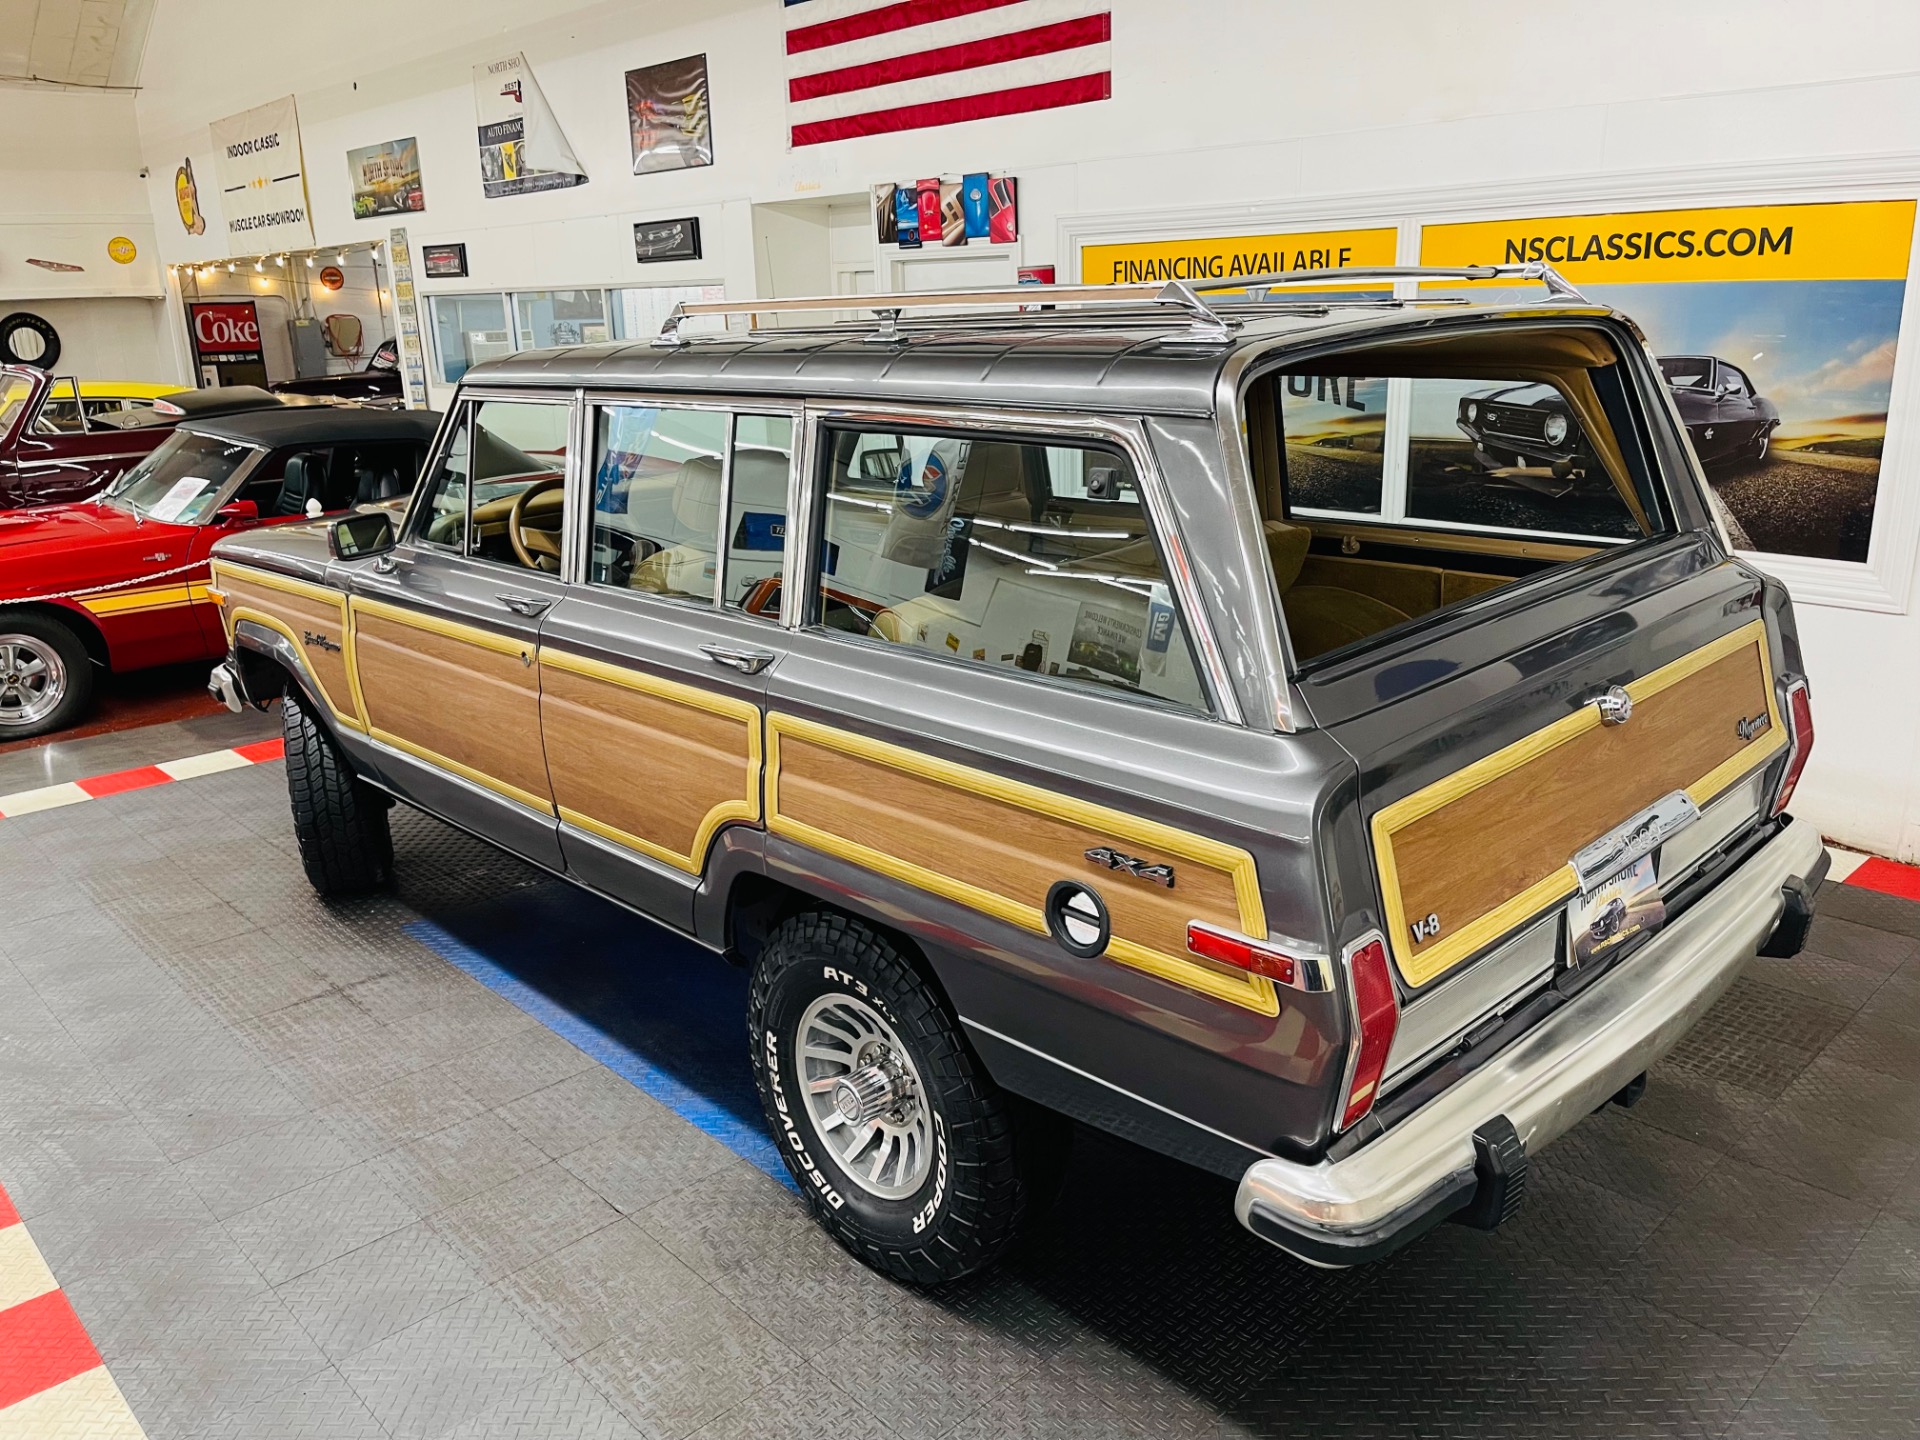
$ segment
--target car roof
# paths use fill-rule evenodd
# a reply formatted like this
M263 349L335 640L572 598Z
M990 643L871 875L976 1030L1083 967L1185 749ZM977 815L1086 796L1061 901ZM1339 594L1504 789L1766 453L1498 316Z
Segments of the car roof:
M181 422L179 429L196 434L270 448L303 443L326 444L359 441L430 441L436 429L441 415L427 410L397 410L350 406L303 406L273 408Z
M903 321L898 339L875 343L873 326L688 336L682 345L664 348L646 340L525 351L472 366L463 378L463 387L614 388L873 402L969 403L1030 409L1103 410L1135 414L1212 414L1219 376L1237 354L1420 331L1440 324L1617 317L1607 306L1540 303L1481 305L1419 301L1364 307L1296 298L1289 308L1247 318L1229 340L1199 339L1182 321L1118 324L1008 318L990 328Z

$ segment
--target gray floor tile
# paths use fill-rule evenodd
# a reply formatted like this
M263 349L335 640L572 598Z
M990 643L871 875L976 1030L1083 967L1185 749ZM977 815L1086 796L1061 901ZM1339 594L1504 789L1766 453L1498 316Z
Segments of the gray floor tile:
M567 1440L645 1440L643 1433L632 1425L606 1397L571 1368L563 1368L537 1379L532 1385L492 1405L448 1432L447 1440L512 1440L516 1437L563 1437Z
M484 1278L494 1281L619 1220L619 1213L554 1162L546 1164L426 1217L429 1226L459 1250Z
M630 1220L604 1227L502 1278L495 1287L515 1302L570 1361L617 1336L647 1324L713 1290Z
M276 1287L281 1299L330 1359L341 1360L479 1291L484 1283L462 1257L421 1223L413 1223L307 1271Z
M501 1106L586 1070L597 1068L596 1062L561 1037L541 1026L527 1028L442 1064L439 1068L488 1107Z
M333 1103L323 1113L342 1134L372 1153L400 1146L478 1115L484 1108L450 1078L425 1067Z
M224 1220L225 1227L270 1284L279 1284L406 1226L418 1218L414 1208L391 1191L371 1164L364 1163L314 1181Z
M548 1163L544 1153L494 1113L480 1113L379 1154L375 1164L390 1186L424 1214L453 1205ZM454 1105L449 1113L460 1113L466 1106Z
M336 1369L329 1368L279 1393L236 1410L195 1432L196 1440L332 1440L387 1440L388 1434Z
M517 1395L566 1364L512 1305L490 1291L482 1290L357 1353L339 1365L340 1372L381 1423L399 1440L442 1436Z
M307 1114L261 1130L181 1162L180 1170L218 1218L225 1219L360 1163L366 1153L341 1139L339 1133L320 1116Z
M662 1106L650 1112L641 1110L625 1128L560 1156L560 1164L624 1214L635 1214L738 1163L737 1157L722 1144L693 1127Z
M501 1115L552 1157L565 1155L593 1142L645 1122L659 1104L607 1069L597 1066L498 1107Z

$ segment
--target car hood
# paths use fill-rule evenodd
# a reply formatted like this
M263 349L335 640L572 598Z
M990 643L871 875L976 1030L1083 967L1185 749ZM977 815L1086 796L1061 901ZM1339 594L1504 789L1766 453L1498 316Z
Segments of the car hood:
M195 532L194 527L138 520L129 512L99 503L78 503L0 513L0 588L11 591L42 588L54 581L71 585L83 579L117 579L133 577L164 565L151 557L166 553L166 565L185 565Z

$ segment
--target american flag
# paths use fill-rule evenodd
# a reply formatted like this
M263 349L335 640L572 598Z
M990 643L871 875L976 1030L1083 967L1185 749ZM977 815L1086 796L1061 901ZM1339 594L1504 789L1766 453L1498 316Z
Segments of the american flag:
M1104 100L1111 97L1110 11L1089 9L1089 0L785 0L791 140L794 147Z

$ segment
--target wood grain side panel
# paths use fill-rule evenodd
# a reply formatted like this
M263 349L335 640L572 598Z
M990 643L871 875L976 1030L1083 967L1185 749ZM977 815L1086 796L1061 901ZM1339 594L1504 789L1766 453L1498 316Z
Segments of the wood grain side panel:
M344 597L334 597L331 601L304 593L295 593L253 581L233 572L222 571L216 584L225 596L225 611L229 634L236 619L249 618L269 622L284 633L304 660L334 713L358 723L361 719L355 704L345 653L346 630ZM330 641L334 649L307 639Z
M1196 918L1238 930L1243 924L1231 875L1172 854L1152 852L1120 836L1033 811L813 743L786 737L780 742L780 814L1041 913L1049 887L1061 878L1085 881L1107 901L1115 938L1175 956L1186 955L1186 922ZM1177 882L1172 890L1113 872L1085 859L1085 850L1110 845L1152 863L1173 864Z
M1412 978L1423 982L1422 956L1443 951L1467 927L1525 893L1571 893L1574 887L1569 862L1572 854L1669 792L1695 789L1749 750L1755 763L1782 740L1770 701L1770 678L1757 639L1636 699L1632 720L1619 727L1576 719L1566 739L1394 828L1384 838L1404 921L1436 914L1442 923L1437 935L1415 938L1403 922L1394 944ZM1740 723L1767 716L1767 728L1751 739L1740 732ZM1711 795L1694 794L1703 805Z
M549 789L540 729L538 682L531 646L508 653L355 608L354 652L360 689L371 730L452 761L476 774L468 778L496 781L546 806Z
M758 820L758 716L729 715L545 663L541 664L542 714L554 799L563 812L574 812L639 843L645 852L697 872L714 828L732 818Z

